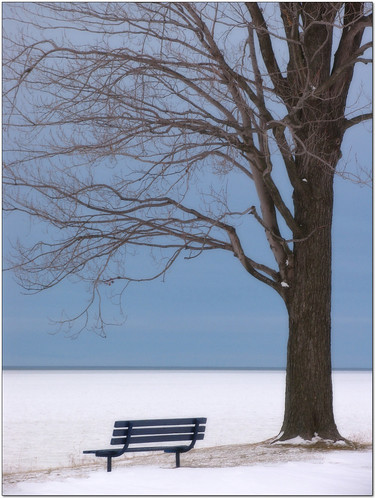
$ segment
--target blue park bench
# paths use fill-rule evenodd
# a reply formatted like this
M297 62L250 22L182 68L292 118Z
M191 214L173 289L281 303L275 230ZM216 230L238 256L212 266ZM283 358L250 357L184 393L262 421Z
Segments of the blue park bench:
M111 461L113 457L118 457L127 452L138 452L161 451L169 453L175 453L176 457L176 467L180 467L180 454L191 450L194 446L197 440L203 440L207 418L177 418L173 419L166 419L115 421L114 428L110 444L116 446L122 446L117 448L97 450L86 450L82 452L85 454L93 453L98 457L107 457L107 471L111 472Z

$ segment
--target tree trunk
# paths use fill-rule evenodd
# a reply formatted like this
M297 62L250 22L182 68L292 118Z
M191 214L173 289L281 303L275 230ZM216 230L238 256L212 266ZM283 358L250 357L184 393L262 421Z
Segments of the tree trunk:
M332 400L331 359L331 234L333 203L333 173L311 164L311 178L305 179L303 190L295 193L294 198L296 219L306 234L311 236L294 243L294 263L292 284L287 291L285 300L289 316L289 334L287 360L285 414L279 440L288 440L298 436L310 440L316 436L336 441L342 438L337 429L334 419Z

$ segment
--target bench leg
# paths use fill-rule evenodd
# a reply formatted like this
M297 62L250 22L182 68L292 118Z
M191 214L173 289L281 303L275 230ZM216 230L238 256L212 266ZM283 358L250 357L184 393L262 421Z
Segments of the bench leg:
M180 452L176 452L176 468L179 468L180 466Z
M107 472L111 472L111 462L112 456L107 456Z

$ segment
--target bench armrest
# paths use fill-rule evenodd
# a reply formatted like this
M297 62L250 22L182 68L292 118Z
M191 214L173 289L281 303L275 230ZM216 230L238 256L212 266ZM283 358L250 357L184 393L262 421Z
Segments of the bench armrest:
M131 434L132 432L132 424L129 424L125 443L122 448L116 449L110 449L90 450L86 450L82 452L86 454L93 453L98 457L107 457L109 456L114 457L118 457L122 455L127 449L129 447Z
M196 419L194 432L192 440L189 446L186 447L183 452L187 452L193 448L197 440L198 431L199 431L200 422Z

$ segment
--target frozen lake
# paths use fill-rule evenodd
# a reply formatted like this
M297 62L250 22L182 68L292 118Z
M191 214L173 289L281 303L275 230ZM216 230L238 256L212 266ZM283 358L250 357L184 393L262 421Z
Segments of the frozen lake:
M208 417L205 439L197 444L197 448L231 444L256 443L272 437L279 433L283 418L285 373L281 371L174 371L68 370L54 371L42 370L19 371L6 370L3 374L3 474L46 470L102 462L98 458L82 454L82 450L108 447L114 421L118 419L133 419L175 417ZM335 417L339 431L346 438L363 443L372 443L372 373L368 371L338 371L333 373Z

